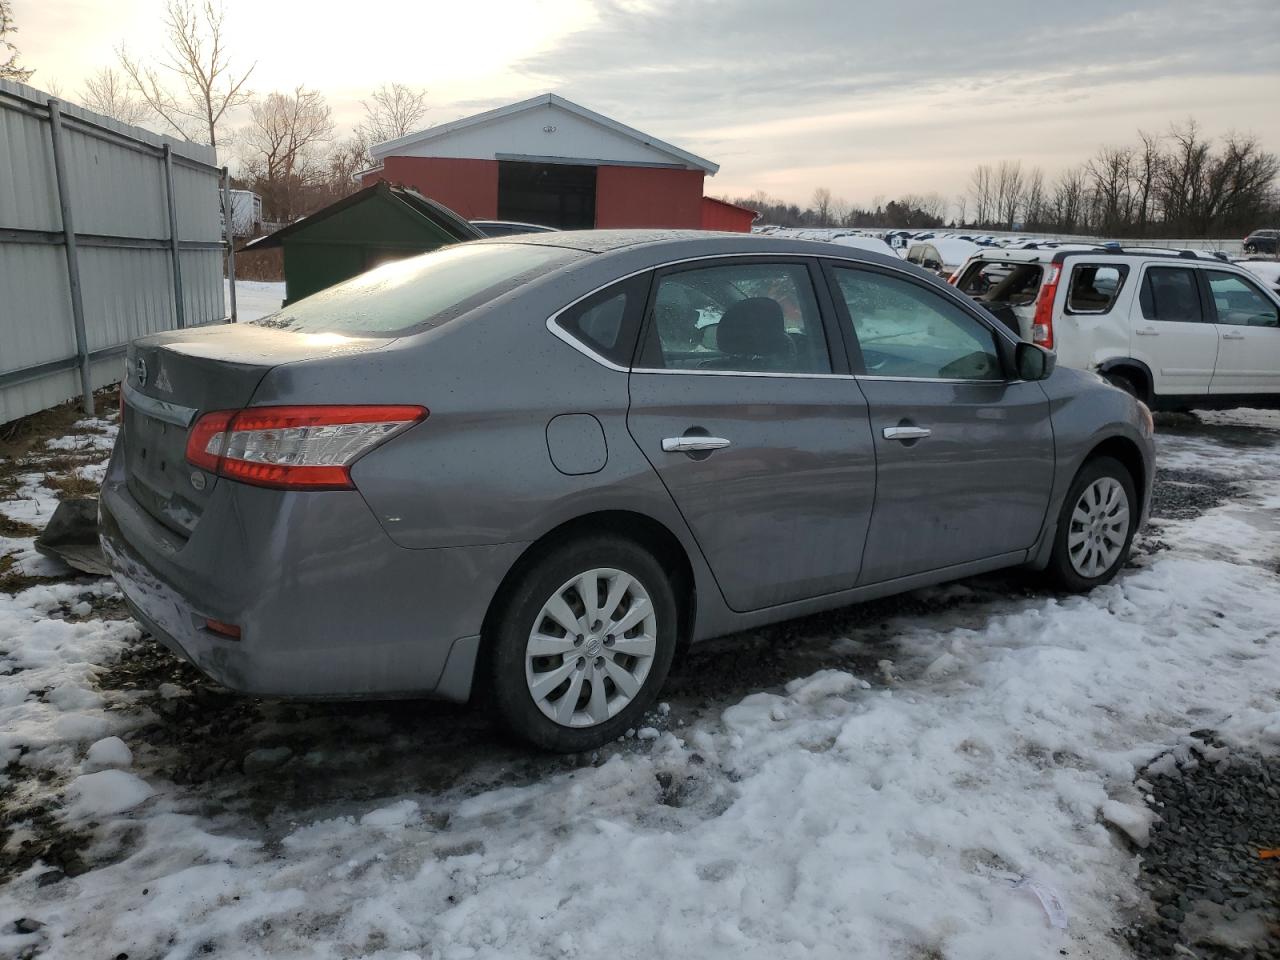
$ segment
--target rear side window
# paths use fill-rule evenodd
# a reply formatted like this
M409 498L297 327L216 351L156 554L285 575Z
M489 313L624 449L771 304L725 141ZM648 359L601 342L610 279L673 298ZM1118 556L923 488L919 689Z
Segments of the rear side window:
M1194 272L1189 268L1151 267L1146 271L1140 296L1142 314L1146 319L1170 322L1203 322L1203 313Z
M467 243L386 264L289 305L275 313L251 322L255 325L310 334L332 333L351 335L387 336L435 327L524 283L583 256L581 252L552 246L512 243Z
M651 275L644 274L615 284L562 311L555 319L557 326L588 348L617 365L626 366L630 364Z
M812 373L830 373L831 366L820 315L808 267L803 263L732 262L687 269L661 275L655 288L651 327L642 367L708 371Z
M1110 311L1118 296L1128 272L1128 265L1113 265L1081 264L1073 267L1067 298L1067 312L1075 314L1104 314Z

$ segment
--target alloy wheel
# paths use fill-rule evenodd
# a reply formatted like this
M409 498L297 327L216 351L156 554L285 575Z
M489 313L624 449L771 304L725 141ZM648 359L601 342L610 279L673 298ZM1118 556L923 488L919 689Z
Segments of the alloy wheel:
M1067 539L1068 555L1072 568L1081 576L1092 579L1100 576L1115 563L1123 551L1129 532L1129 504L1127 495L1121 483L1113 477L1099 477L1084 489L1072 512Z
M525 671L530 696L543 714L563 727L590 727L604 722L623 710L640 691L652 667L658 643L658 622L650 595L638 578L616 568L592 568L565 582L542 606L534 621L526 646Z

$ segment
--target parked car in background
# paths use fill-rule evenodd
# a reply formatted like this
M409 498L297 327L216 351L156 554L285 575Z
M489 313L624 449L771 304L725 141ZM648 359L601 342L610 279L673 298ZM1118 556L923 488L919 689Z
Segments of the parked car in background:
M1264 253L1269 254L1276 254L1278 245L1280 241L1280 229L1259 229L1250 233L1243 241L1243 249L1246 254Z
M485 236L491 238L535 233L556 232L557 228L542 225L523 222L495 220L472 220L471 225L475 227Z
M1022 337L1056 351L1061 364L1095 371L1153 407L1170 409L1249 406L1280 407L1280 296L1255 273L1206 253L1118 249L986 250L969 260L954 277L956 288L1003 317L1011 317Z
M1247 260L1238 262L1239 266L1258 277L1262 282L1276 293L1280 293L1280 261Z
M944 279L948 278L969 258L982 247L974 242L955 238L937 238L922 242L914 242L908 248L905 259L937 274Z
M102 543L130 609L152 635L222 684L251 694L314 697L477 696L515 733L551 750L597 748L639 723L683 644L1006 566L1043 568L1062 588L1087 591L1117 574L1150 501L1154 453L1150 413L1140 403L1005 332L965 296L891 257L826 243L690 232L580 231L466 243L378 268L251 323L187 329L138 339L128 349L122 423L100 501Z
M883 240L876 237L858 234L841 234L833 237L830 242L840 245L854 248L868 250L888 256L897 256L891 246Z

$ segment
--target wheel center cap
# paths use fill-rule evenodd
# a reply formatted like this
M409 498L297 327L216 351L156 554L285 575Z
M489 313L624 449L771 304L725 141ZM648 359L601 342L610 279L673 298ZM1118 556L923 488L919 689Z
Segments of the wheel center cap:
M591 658L599 656L602 650L602 644L598 637L590 637L585 648L586 655Z

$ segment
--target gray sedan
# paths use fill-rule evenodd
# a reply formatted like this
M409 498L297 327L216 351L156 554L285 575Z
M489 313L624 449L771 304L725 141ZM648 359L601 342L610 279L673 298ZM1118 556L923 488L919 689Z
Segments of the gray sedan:
M512 731L546 748L575 752L607 742L642 718L682 644L998 568L1024 565L1043 570L1063 589L1088 590L1117 574L1148 506L1153 472L1152 418L1142 403L1015 337L955 290L896 258L828 244L738 235L596 230L472 242L381 267L250 324L177 331L139 339L128 350L122 429L102 491L102 542L130 608L152 635L220 683L246 693L301 697L482 699Z

